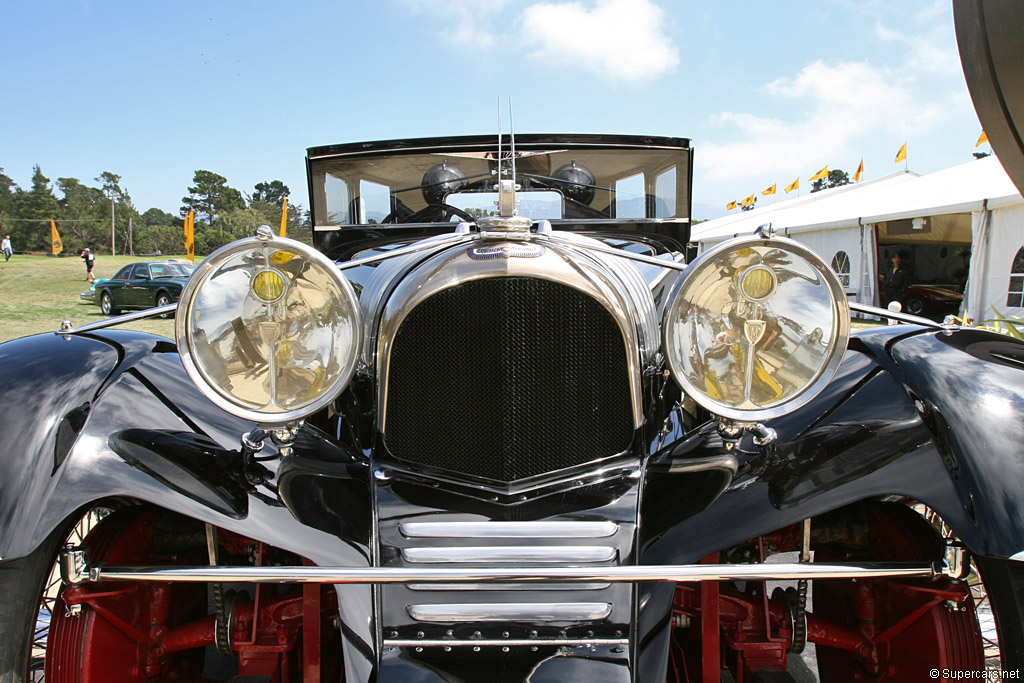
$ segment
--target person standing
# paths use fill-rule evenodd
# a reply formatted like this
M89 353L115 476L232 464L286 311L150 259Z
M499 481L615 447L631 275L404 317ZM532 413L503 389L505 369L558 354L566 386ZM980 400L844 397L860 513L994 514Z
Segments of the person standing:
M5 262L8 261L13 254L12 244L9 235L5 235L2 241L0 241L0 250L1 248L5 257Z
M94 282L95 278L93 273L93 269L95 261L95 257L89 248L84 248L80 254L82 259L84 260L87 271L87 281Z
M902 294L909 284L909 282L906 270L902 265L902 256L897 252L891 259L891 263L887 270L883 284L883 293L885 297L884 305L894 301L902 303Z

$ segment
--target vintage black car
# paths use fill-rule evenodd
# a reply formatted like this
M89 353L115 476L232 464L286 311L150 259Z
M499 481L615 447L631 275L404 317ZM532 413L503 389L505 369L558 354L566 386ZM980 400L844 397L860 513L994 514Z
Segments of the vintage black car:
M145 309L155 307L163 307L177 302L185 284L195 269L194 263L180 261L154 261L129 264L120 269L111 279L97 279L88 292L81 293L80 298L100 305L102 312L106 315L118 314L123 309Z
M1024 650L1024 510L1019 489L1024 471L1024 344L1006 336L860 307L903 324L850 333L850 307L837 277L817 255L767 228L685 261L690 224L692 151L686 138L606 135L525 135L397 140L311 148L307 154L315 249L263 229L208 256L185 286L176 310L176 341L110 328L115 319L0 345L4 477L0 481L0 672L55 681L718 681L726 668L736 681L788 680L793 655L813 643L821 681L951 680L961 672L1020 667ZM998 621L998 637L978 625L982 600Z

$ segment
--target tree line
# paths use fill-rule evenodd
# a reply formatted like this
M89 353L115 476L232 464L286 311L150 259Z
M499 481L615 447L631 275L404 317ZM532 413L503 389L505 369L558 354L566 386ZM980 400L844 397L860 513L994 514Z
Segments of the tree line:
M90 186L75 178L58 178L54 183L35 165L29 188L21 188L0 168L0 233L10 236L16 252L49 252L51 235L49 220L53 219L62 238L64 255L78 254L85 246L98 253L111 253L113 221L113 243L116 253L146 255L184 253L183 221L191 209L195 211L195 250L197 254L207 254L232 240L253 235L257 226L265 224L278 230L284 200L290 196L290 189L279 180L257 183L252 193L244 193L228 185L225 177L207 170L197 170L177 216L157 208L150 208L141 213L122 184L122 176L106 171L94 179L97 186ZM301 205L288 202L287 235L311 244L311 231L308 214Z

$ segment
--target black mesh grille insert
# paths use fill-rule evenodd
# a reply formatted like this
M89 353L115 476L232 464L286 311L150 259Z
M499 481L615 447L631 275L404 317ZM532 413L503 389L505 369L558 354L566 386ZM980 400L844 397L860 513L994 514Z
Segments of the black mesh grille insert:
M625 451L630 444L633 430L626 352L622 334L612 316L601 304L582 292L555 282L523 277L501 277L468 282L439 292L418 305L405 319L394 340L389 369L385 442L392 455L401 460L506 483L585 463Z

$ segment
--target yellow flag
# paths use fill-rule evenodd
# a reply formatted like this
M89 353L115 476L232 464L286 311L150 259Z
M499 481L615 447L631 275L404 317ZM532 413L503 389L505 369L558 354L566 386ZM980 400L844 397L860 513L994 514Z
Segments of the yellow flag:
M189 261L194 262L194 211L190 211L186 217L184 223L184 244L187 257Z
M983 130L974 148L976 148L985 143L989 142L987 135Z
M799 189L799 178L797 178L784 188L787 194L792 191Z
M283 206L281 218L279 235L282 237L286 237L287 219L288 205L288 201L286 197L283 200Z
M776 194L776 190L777 184L773 184L773 185L766 189L761 192L762 196L772 195Z
M907 143L904 143L899 150L894 160L894 163L899 163L906 160L907 156Z
M741 206L749 206L755 204L755 196L756 195L752 194L740 201Z
M824 167L808 179L810 181L815 181L825 179L829 176L829 173L827 165Z
M856 171L854 175L854 182L859 182L864 169L864 162L862 158Z
M733 201L729 202L726 206L727 210L731 210L737 208L737 201Z
M63 245L53 219L51 217L51 247L52 255L56 256L61 253L63 249Z

